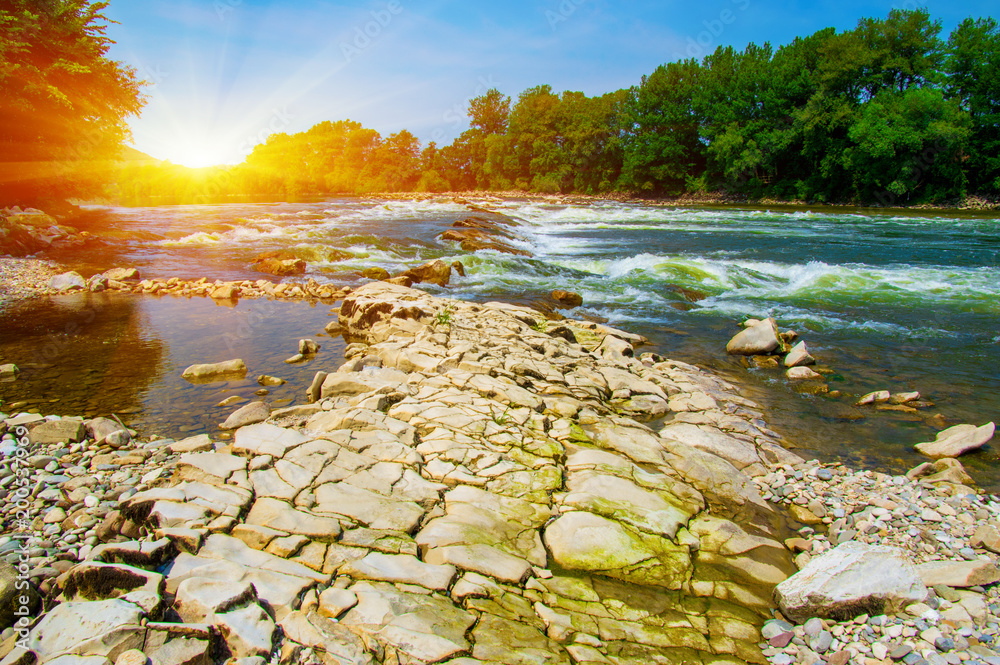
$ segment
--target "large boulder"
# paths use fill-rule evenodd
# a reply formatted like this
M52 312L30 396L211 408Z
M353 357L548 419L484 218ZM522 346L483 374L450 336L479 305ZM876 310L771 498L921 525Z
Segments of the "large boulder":
M771 317L746 328L732 338L726 348L728 354L751 356L772 353L781 347L781 343L775 320Z
M254 271L280 276L302 274L306 272L307 262L295 256L292 252L285 250L277 250L263 253L257 256L251 266Z
M344 299L339 312L339 322L345 330L345 339L363 339L371 343L383 341L388 338L396 327L410 323L416 328L421 328L433 320L434 307L428 302L426 294L406 287L382 282L372 282L357 289Z
M246 365L241 358L216 363L191 365L184 370L182 374L183 378L193 383L204 383L244 378L248 370Z
M803 569L775 587L775 597L782 612L787 618L800 623L814 617L846 620L862 614L881 614L925 599L928 592L915 568L898 549L882 546L872 546L851 540L810 561Z
M968 424L958 425L939 432L934 441L921 443L915 446L917 450L924 454L934 458L955 457L982 447L993 438L995 431L995 425L992 421L980 427Z

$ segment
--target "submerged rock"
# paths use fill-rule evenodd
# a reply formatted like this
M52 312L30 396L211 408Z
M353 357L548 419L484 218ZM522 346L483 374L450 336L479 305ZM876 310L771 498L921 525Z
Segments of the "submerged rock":
M249 369L241 358L216 363L191 365L183 371L182 377L194 383L199 383L226 380L233 377L242 379Z

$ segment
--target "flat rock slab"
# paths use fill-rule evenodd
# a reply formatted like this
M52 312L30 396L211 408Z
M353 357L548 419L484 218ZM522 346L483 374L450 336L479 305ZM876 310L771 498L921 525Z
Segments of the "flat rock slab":
M383 496L375 492L345 483L325 483L317 488L315 493L317 504L314 508L315 512L343 515L374 529L394 530L409 533L415 529L424 515L424 509L411 501L398 501Z
M917 444L916 449L922 453L935 458L956 457L982 447L993 438L995 431L995 425L992 421L982 426L978 427L968 424L958 425L939 432L934 441Z
M43 660L69 653L92 656L107 656L113 651L119 652L142 647L146 630L139 625L146 614L135 604L118 599L100 601L63 603L48 612L32 630L29 637L29 647Z
M976 586L985 586L1000 582L1000 568L995 563L987 561L932 561L921 564L916 567L918 573L925 586L930 587L941 584L951 587L961 588Z
M238 453L249 453L255 455L270 455L275 458L282 458L290 450L310 440L309 438L292 429L287 429L264 423L258 423L240 427L236 432L233 450Z
M64 418L45 422L38 425L29 431L29 443L34 444L75 443L83 440L86 435L86 428L82 420Z
M471 646L465 637L467 631L476 621L476 615L457 608L449 599L434 595L423 595L403 593L390 584L366 582L358 582L349 589L357 595L358 604L341 620L341 624L384 641L421 662L436 663L468 652Z
M270 498L260 498L254 504L246 520L246 524L263 526L293 534L302 535L314 540L327 541L333 542L341 534L341 528L337 519L315 515L294 508L283 501Z
M446 591L457 573L454 565L436 565L423 562L411 555L391 555L373 552L360 559L348 563L337 572L353 578L420 585L431 590Z
M205 453L191 453L182 455L178 462L178 468L182 470L184 466L192 467L203 473L225 480L236 471L247 470L247 460L241 457L220 453L203 452Z
M872 546L851 540L813 559L800 571L775 587L775 597L784 615L794 621L801 622L813 617L830 618L844 620L863 614L878 614L926 599L927 590L913 565L908 562L900 551L890 547Z
M677 545L669 540L650 535L645 536L615 521L586 512L574 511L561 516L545 528L544 539L554 560L563 568L591 572L627 581L676 589L684 584L690 566L690 554L687 547Z
M508 554L496 548L483 544L457 545L429 549L424 557L425 562L433 564L450 564L460 569L481 573L503 582L520 585L532 572L532 565L525 559Z

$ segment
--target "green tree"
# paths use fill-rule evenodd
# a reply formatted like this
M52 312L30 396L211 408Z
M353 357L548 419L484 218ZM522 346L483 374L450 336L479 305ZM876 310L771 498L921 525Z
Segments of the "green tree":
M949 97L958 101L962 109L969 114L971 122L970 148L966 165L972 191L1000 194L1000 31L994 18L966 19L966 20L952 32L947 45L948 55L945 69L948 75L946 90Z
M623 124L626 128L624 139L624 159L621 183L626 189L647 194L676 196L685 193L691 182L704 172L706 160L705 145L700 139L700 120L693 107L693 96L702 70L695 59L661 65L652 74L643 77L640 85L632 89L625 107Z
M112 41L104 34L109 20L101 13L109 3L86 0L3 0L0 4L0 166L0 203L31 203L94 195L106 182L129 134L127 119L138 114L145 102L135 70L106 56Z

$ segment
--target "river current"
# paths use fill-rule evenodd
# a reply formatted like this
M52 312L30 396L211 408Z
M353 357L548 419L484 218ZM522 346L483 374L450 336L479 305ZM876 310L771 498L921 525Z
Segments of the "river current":
M582 294L584 306L561 314L599 320L649 336L652 351L712 369L745 386L753 398L767 405L769 422L805 455L900 473L924 460L912 445L933 438L942 426L1000 420L1000 222L996 217L943 212L917 214L848 209L666 207L615 203L557 204L523 200L474 201L519 220L517 247L531 253L530 258L489 252L471 254L436 238L454 222L475 214L464 201L443 198L420 201L349 199L307 202L130 208L91 206L77 225L95 237L86 247L49 256L86 276L113 266L136 266L147 277L258 279L248 266L257 253L287 248L309 262L307 278L357 287L361 269L376 266L395 272L437 258L464 263L466 273L446 288L421 286L437 294L472 300L536 301L558 287ZM272 374L290 381L265 397L275 405L298 402L314 371L336 368L344 342L321 334L331 315L327 306L247 300L226 308L208 300L98 295L64 296L0 314L0 358L23 366L20 381L0 385L0 409L88 415L114 413L133 426L170 436L217 431L217 426L234 407L215 406L226 397L254 398L256 374ZM749 369L723 349L744 318L774 316L782 329L795 329L825 369L828 386L842 396L804 394L775 370ZM178 377L188 364L244 357L252 373L244 382L194 387ZM916 413L854 408L858 395L881 389L918 392L934 405ZM961 459L982 488L1000 491L999 441ZM302 337L312 337L325 346L316 360L304 365L284 364Z

